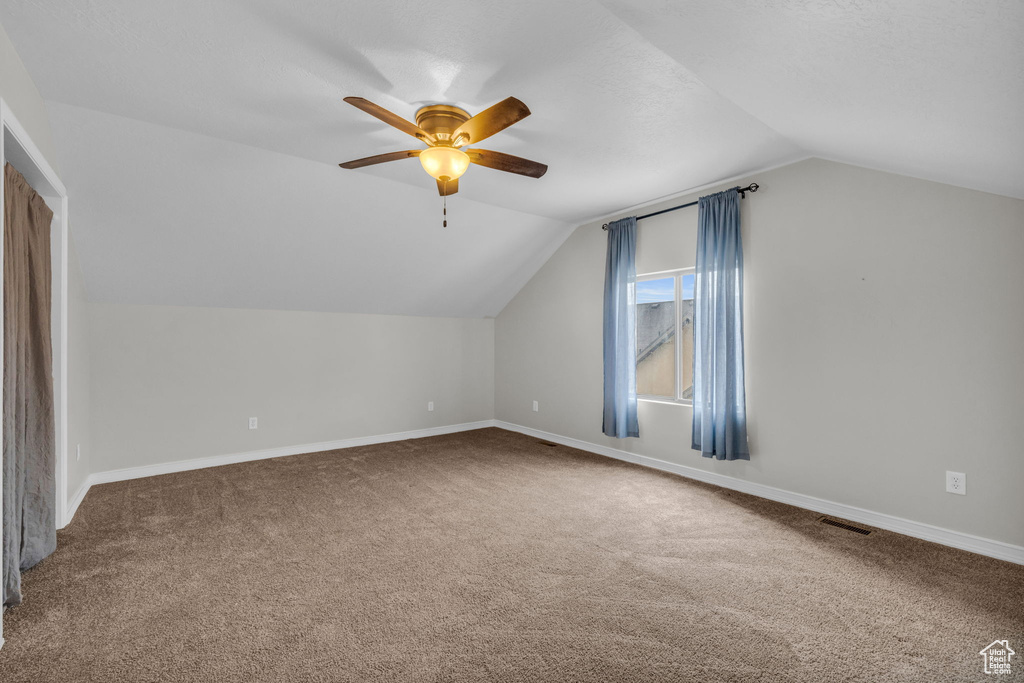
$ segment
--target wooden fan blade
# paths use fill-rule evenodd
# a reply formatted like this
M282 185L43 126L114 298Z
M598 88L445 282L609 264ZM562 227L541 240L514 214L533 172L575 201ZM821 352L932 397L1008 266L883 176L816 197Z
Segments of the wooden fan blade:
M422 150L410 150L408 151L394 152L367 157L339 164L340 167L347 169L354 169L377 164L413 157L418 157Z
M470 161L475 164L503 171L536 178L542 177L548 169L547 165L526 159L503 153L479 149L466 149L466 154L470 156Z
M450 180L446 183L440 180L437 180L437 185L440 196L452 195L458 192L458 179Z
M461 134L467 139L461 144L475 144L499 132L531 114L530 110L524 103L513 97L509 97L465 121L453 133L451 139L455 141Z
M408 134L425 141L436 142L434 138L415 124L366 99L359 97L345 97L344 101L396 128Z

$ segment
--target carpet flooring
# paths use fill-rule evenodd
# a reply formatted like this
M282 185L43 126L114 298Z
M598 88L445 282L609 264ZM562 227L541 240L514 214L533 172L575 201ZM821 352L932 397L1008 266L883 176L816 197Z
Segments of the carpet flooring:
M5 614L6 644L0 654L0 681L55 681L394 681L627 682L654 681L995 681L983 673L980 650L995 639L1008 639L1018 654L1005 681L1024 680L1024 567L885 532L865 536L820 524L813 513L493 428L451 435L247 463L95 486L60 539L58 552L24 575L25 602Z

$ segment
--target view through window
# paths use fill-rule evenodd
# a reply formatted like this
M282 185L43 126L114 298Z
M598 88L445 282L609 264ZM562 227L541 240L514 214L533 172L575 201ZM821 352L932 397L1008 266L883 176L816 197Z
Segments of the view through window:
M693 308L694 274L691 269L638 276L636 284L636 316L637 336L636 379L638 396L689 403L693 393Z

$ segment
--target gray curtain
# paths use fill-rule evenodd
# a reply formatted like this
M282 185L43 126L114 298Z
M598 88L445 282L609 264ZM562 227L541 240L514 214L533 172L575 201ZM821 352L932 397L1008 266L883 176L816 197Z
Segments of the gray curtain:
M639 436L637 406L635 366L636 352L635 281L636 217L631 217L609 223L604 306L604 404L603 431L606 435L621 438Z
M692 448L701 451L703 456L722 460L749 459L746 423L743 334L743 263L740 220L740 198L735 188L699 199L699 209L694 300L694 381L692 435Z
M52 213L43 200L11 165L7 164L4 171L3 338L3 543L2 562L3 604L12 605L21 603L21 571L32 567L56 549L55 510L55 442L51 334L51 277L50 232Z

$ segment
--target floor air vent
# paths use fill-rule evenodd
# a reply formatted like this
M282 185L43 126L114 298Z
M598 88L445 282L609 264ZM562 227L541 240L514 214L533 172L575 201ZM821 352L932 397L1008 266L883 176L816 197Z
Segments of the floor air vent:
M821 517L818 521L824 524L848 530L863 535L868 535L872 533L871 530L846 523L827 517Z

